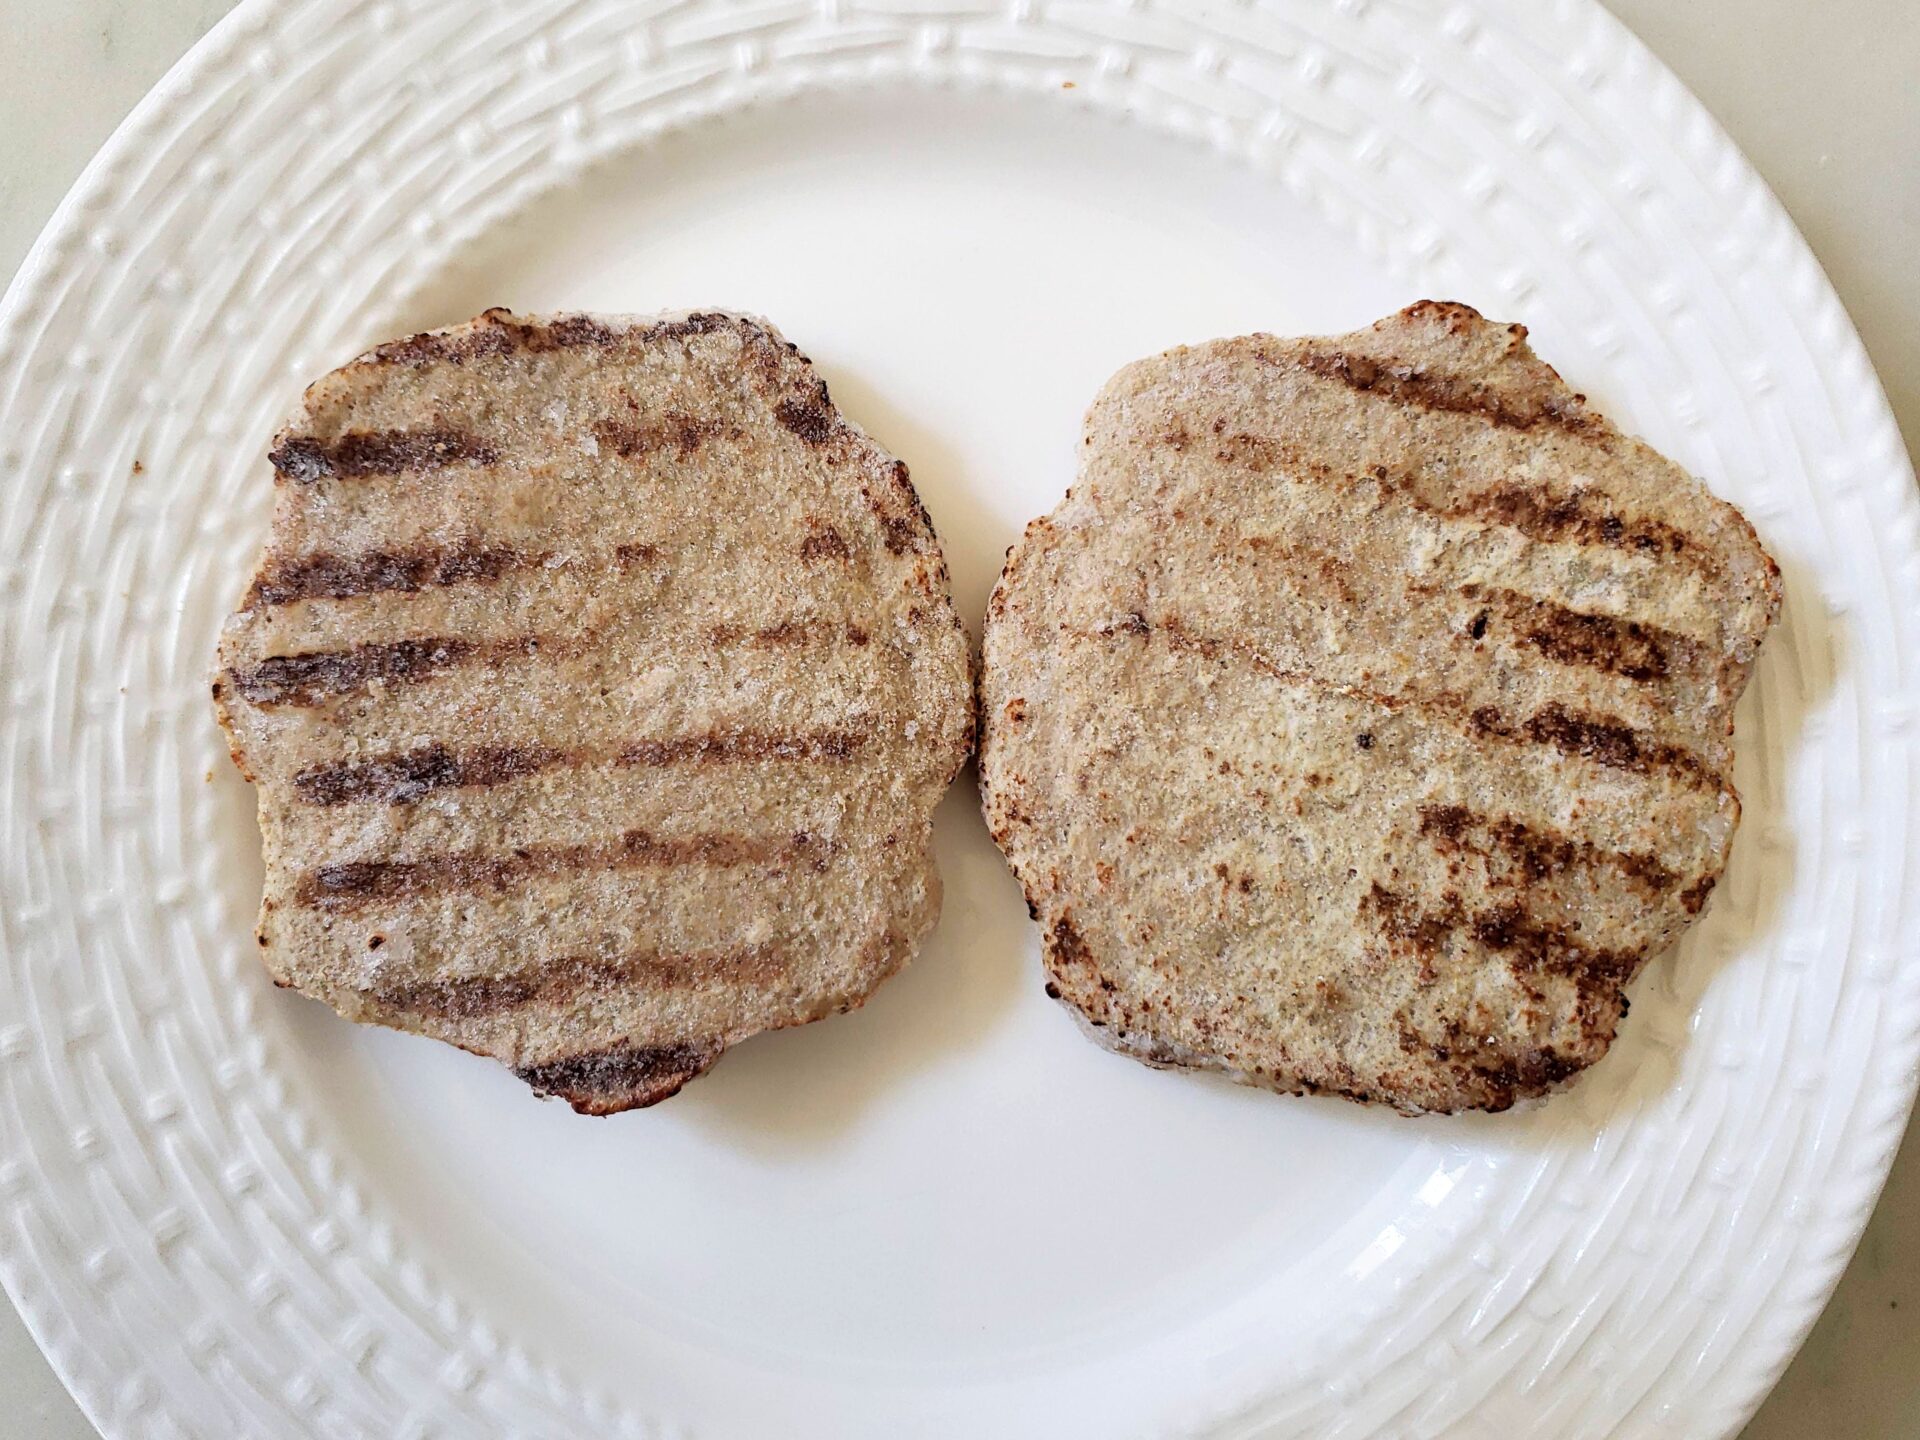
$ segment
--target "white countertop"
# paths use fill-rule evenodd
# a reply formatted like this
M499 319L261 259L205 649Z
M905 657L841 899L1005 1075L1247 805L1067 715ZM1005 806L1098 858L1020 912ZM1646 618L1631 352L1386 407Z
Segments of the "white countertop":
M1879 369L1912 450L1920 446L1920 290L1913 260L1920 249L1920 8L1909 0L1608 0L1723 122L1786 203L1833 279ZM9 44L0 50L0 276L10 276L59 199L125 112L228 7L226 0L0 0L0 21ZM1749 1440L1899 1440L1920 1435L1920 1143L1910 1135L1861 1247L1811 1340L1746 1433ZM52 1440L92 1440L93 1431L56 1381L9 1305L0 1301L0 1436Z

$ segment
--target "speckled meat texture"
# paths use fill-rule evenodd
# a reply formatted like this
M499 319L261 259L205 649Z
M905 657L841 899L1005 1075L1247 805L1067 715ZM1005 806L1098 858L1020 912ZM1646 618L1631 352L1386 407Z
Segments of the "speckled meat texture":
M352 1018L422 1033L503 1061L537 1089L599 1114L663 1100L747 1036L853 1008L905 961L937 915L940 892L929 849L932 808L970 751L973 708L968 656L938 544L904 467L838 414L808 361L763 323L720 313L641 320L574 315L521 319L493 310L466 325L385 345L314 384L271 451L276 506L267 552L220 644L213 696L237 763L257 785L268 874L257 939L271 974Z
M1530 351L1523 327L1494 325L1462 305L1424 302L1353 335L1292 341L1258 335L1176 350L1120 371L1090 410L1076 489L1013 548L989 607L981 694L983 808L1043 930L1050 986L1103 1044L1156 1065L1215 1070L1279 1091L1332 1093L1415 1111L1498 1110L1557 1085L1604 1054L1627 1007L1626 984L1698 915L1726 862L1740 807L1731 781L1733 710L1780 600L1778 571L1742 515L1641 442L1620 434Z

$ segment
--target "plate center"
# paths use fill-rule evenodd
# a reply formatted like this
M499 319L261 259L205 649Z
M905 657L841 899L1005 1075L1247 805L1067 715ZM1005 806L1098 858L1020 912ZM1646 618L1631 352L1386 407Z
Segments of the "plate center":
M552 1354L597 1355L611 1368L643 1345L747 1352L764 1363L907 1372L1000 1365L1162 1332L1218 1311L1299 1266L1356 1264L1435 1172L1436 1145L1393 1117L1152 1071L1097 1050L1042 993L1036 939L1016 888L985 833L969 778L944 802L937 829L947 906L923 955L859 1014L748 1043L662 1108L597 1122L534 1101L500 1069L426 1041L354 1030L294 997L273 1001L377 1193L457 1290ZM1144 135L1065 105L892 92L745 111L597 169L500 230L392 319L393 332L457 321L489 305L638 312L717 305L766 315L818 362L842 408L908 464L945 546L960 608L975 629L1006 546L1070 485L1081 412L1113 369L1170 345L1251 330L1334 332L1408 298L1285 190L1198 148Z

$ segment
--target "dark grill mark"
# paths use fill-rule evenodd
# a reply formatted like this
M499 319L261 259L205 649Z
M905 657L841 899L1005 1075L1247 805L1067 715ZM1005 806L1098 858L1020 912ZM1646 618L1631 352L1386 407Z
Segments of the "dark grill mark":
M852 552L847 540L838 529L830 525L816 525L801 544L799 553L803 562L810 564L825 560L847 560L851 558Z
M1495 706L1477 708L1469 719L1476 730L1491 736L1529 741L1607 767L1644 775L1656 768L1683 775L1719 789L1724 782L1687 749L1651 740L1611 717L1578 713L1553 702L1518 724L1508 721Z
M790 620L754 629L734 624L724 624L712 627L708 633L711 644L724 647L743 644L754 647L796 646L819 642L824 643L840 636L856 646L865 645L870 637L864 629L856 624L842 624L813 620Z
M723 1048L716 1043L657 1046L637 1046L628 1044L516 1068L515 1075L541 1093L563 1097L577 1112L603 1114L655 1104L668 1098L715 1063Z
M343 650L314 652L270 658L249 669L227 671L228 678L246 701L261 706L315 706L378 683L414 683L428 679L444 670L474 661L493 663L525 656L570 654L578 648L577 642L536 635L497 641L470 641L447 637L430 637L360 645Z
M1194 634L1172 619L1153 622L1136 613L1092 631L1093 636L1110 639L1121 635L1160 636L1170 647L1219 661L1233 655L1275 680L1392 711L1410 708L1453 721L1478 736L1539 744L1613 768L1644 774L1656 768L1690 779L1708 788L1725 789L1725 782L1689 750L1649 739L1611 717L1579 714L1554 702L1520 723L1511 722L1496 706L1486 705L1468 711L1462 698L1453 694L1386 693L1327 680L1307 670L1290 669L1270 661L1245 643Z
M1705 548L1691 546L1684 532L1659 520L1627 518L1605 508L1605 497L1509 483L1457 501L1442 501L1420 492L1424 477L1417 471L1394 471L1383 465L1372 466L1364 473L1338 470L1299 447L1274 438L1241 432L1220 435L1213 457L1220 463L1242 465L1260 474L1277 468L1350 489L1372 484L1418 513L1445 520L1465 520L1505 526L1541 542L1572 542L1667 555L1687 554L1693 564L1717 571L1718 560Z
M1638 968L1642 957L1634 953L1589 947L1576 940L1568 926L1538 919L1517 902L1478 912L1466 913L1457 895L1448 894L1440 911L1424 911L1415 898L1394 892L1375 882L1360 904L1361 914L1373 916L1382 935L1411 944L1423 962L1423 978L1433 978L1427 959L1443 954L1450 939L1461 934L1489 950L1505 955L1516 976L1551 974L1586 983L1624 984Z
M617 765L659 767L688 762L704 764L749 761L846 761L866 745L869 736L853 731L825 730L787 734L752 731L717 731L698 735L638 741L614 752L532 746L483 748L457 752L437 743L399 754L356 763L312 767L297 774L294 781L297 794L307 804L332 805L360 802L411 804L441 789L490 787L558 766L578 766L611 758Z
M268 456L277 473L295 484L313 484L328 478L351 478L432 470L458 464L489 466L499 459L499 451L466 432L438 428L421 430L351 431L330 442L311 435L285 437Z
M615 419L597 421L592 428L597 440L623 458L628 458L671 450L682 460L692 455L707 442L724 434L726 429L720 422L671 411L654 424L642 425Z
M270 658L247 670L228 671L231 682L246 701L261 706L287 705L310 706L377 682L410 682L465 661L474 653L473 643L450 638L426 638L357 646L341 651L315 652Z
M1667 679L1674 662L1690 659L1695 646L1686 637L1653 624L1569 609L1551 601L1508 590L1468 584L1460 592L1465 598L1492 601L1500 608L1504 620L1522 639L1556 662L1602 670L1643 684ZM1488 611L1482 609L1467 632L1477 640L1485 634Z
M305 803L328 806L365 801L410 805L436 789L491 787L575 758L566 752L543 747L491 747L455 753L439 743L401 754L353 764L311 767L294 776L295 791Z
M1637 969L1642 957L1634 953L1588 947L1574 939L1567 925L1540 920L1515 902L1474 916L1471 922L1473 937L1488 948L1506 954L1516 974L1550 973L1580 981L1625 984Z
M511 570L542 564L548 556L504 547L466 546L455 548L422 547L398 551L374 551L345 555L323 551L295 560L277 562L265 568L256 580L246 602L249 608L315 598L338 599L382 592L415 592L427 588L496 580Z
M303 906L333 911L354 911L369 905L454 892L498 892L528 880L559 878L587 872L697 865L730 867L804 859L816 869L824 869L834 849L831 842L801 831L787 837L751 837L725 832L661 836L636 828L615 839L569 845L536 845L505 852L449 852L408 860L350 862L321 867L302 878L295 895Z
M775 407L775 416L779 423L810 445L825 445L835 434L839 426L825 384L819 384L813 397L800 400L789 399L778 402Z
M629 340L639 343L660 339L682 339L736 326L743 334L759 332L747 322L712 313L699 313L632 331L617 330L587 315L562 316L545 325L517 321L507 309L495 308L483 313L474 328L459 334L424 333L381 345L367 355L364 363L418 367L441 361L463 366L468 361L520 351L534 354L588 346L605 347Z
M1063 915L1056 919L1045 937L1045 947L1048 966L1056 975L1067 969L1095 970L1095 960L1080 931L1069 916ZM1059 998L1058 988L1049 983L1048 991L1052 998ZM1035 909L1029 899L1029 913Z
M621 751L617 763L627 766L657 767L689 762L700 763L777 760L820 760L843 761L851 758L867 743L868 737L856 731L826 730L782 735L759 731L734 731L638 742Z
M1422 958L1422 978L1430 982L1435 977L1427 961L1443 952L1448 937L1462 921L1458 897L1449 895L1448 909L1439 913L1423 913L1412 899L1386 889L1376 881L1361 902L1362 914L1371 913L1376 921L1379 932L1391 940L1406 942Z
M1362 355L1339 352L1307 352L1297 360L1303 369L1363 393L1376 394L1395 402L1424 409L1477 416L1503 428L1525 431L1545 424L1579 436L1598 433L1602 425L1584 410L1584 396L1534 395L1494 387L1459 376L1425 371L1410 365L1390 365Z
M1680 878L1650 853L1610 850L1549 830L1528 826L1511 816L1485 817L1459 805L1432 805L1420 807L1420 835L1433 841L1442 854L1461 853L1506 861L1517 878L1531 885L1545 881L1578 865L1610 867L1653 893L1669 890Z
M1689 546L1684 533L1666 523L1649 519L1629 520L1605 509L1603 497L1510 483L1475 495L1450 508L1434 510L1447 518L1473 519L1504 525L1542 542L1572 542L1657 553L1678 554Z
M588 994L620 988L683 988L706 981L762 980L778 970L781 952L768 945L733 951L641 954L612 959L570 957L497 975L485 975L394 986L373 991L371 998L385 1008L453 1020L473 1019L536 1003L558 1007Z

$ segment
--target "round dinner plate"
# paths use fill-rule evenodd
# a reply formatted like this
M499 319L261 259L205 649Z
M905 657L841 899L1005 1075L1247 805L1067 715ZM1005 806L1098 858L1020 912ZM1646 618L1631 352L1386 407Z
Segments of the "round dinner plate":
M0 1274L52 1362L106 1436L1216 1437L1725 1435L1743 1422L1806 1332L1858 1237L1911 1107L1919 1042L1920 500L1881 391L1834 295L1777 203L1692 98L1591 0L545 0L541 3L249 0L175 68L88 169L10 290L0 322L0 555L5 967L0 967ZM915 963L858 1014L751 1042L666 1106L597 1122L535 1099L501 1068L425 1040L356 1028L270 983L251 950L261 873L250 791L229 764L205 684L216 633L267 531L267 439L306 381L376 341L482 310L737 308L768 315L818 361L843 409L910 464L975 624L1007 544L1069 485L1081 412L1107 374L1134 357L1223 334L1344 332L1427 295L1530 325L1537 350L1608 411L1746 510L1783 568L1787 601L1738 716L1744 827L1705 920L1638 982L1616 1051L1562 1097L1508 1115L1418 1119L1150 1070L1092 1047L1043 995L1035 935L963 778L937 817L945 916Z

